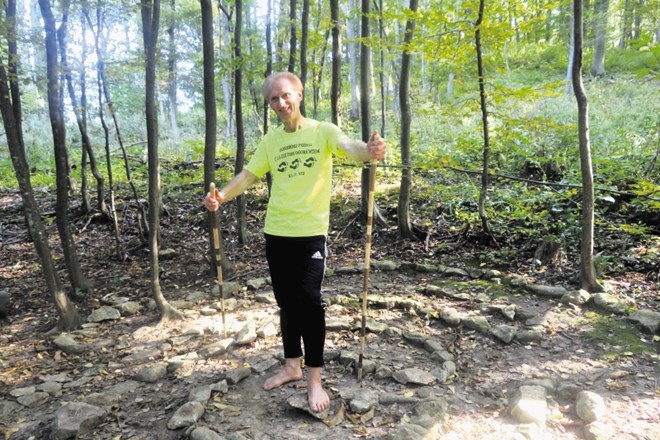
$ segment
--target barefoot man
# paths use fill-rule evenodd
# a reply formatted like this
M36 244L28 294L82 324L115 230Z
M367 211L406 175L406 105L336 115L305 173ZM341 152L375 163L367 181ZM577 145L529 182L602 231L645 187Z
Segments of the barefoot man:
M323 354L325 338L325 306L321 292L327 256L326 242L329 225L332 169L333 155L347 156L359 162L384 159L386 149L385 141L375 131L368 143L349 139L336 125L305 118L299 110L303 98L303 85L297 76L288 72L277 72L266 79L262 89L263 96L282 123L263 137L248 165L223 188L214 194L207 194L204 201L207 210L216 211L219 205L240 195L257 179L270 172L272 176L271 195L268 204L264 229L267 259L274 292L280 311L280 322L285 360L283 368L263 383L266 391L303 378L301 363L304 345L304 362L307 369L307 387L309 408L316 413L328 408L330 399L322 384L321 371L324 364Z

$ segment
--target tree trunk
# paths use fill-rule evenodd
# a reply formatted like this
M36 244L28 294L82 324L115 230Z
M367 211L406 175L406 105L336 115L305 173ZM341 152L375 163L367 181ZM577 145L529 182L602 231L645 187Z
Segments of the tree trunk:
M380 118L381 116L381 122L380 133L382 137L386 137L386 121L387 99L387 90L385 72L385 50L381 47L379 51L380 59L379 71L380 81L381 111ZM379 31L379 36L381 41L385 41L383 17L383 1L379 0L379 11L378 15Z
M289 54L288 71L294 73L296 68L297 37L297 27L296 23L297 19L296 13L297 5L297 0L290 0L289 21L290 29L289 50Z
M360 47L360 85L361 97L360 101L361 127L362 140L368 143L371 133L370 120L371 116L370 111L369 86L369 82L371 75L370 69L371 65L371 51L366 42L370 36L369 16L370 14L370 4L369 0L361 0L361 29L360 36L362 40ZM369 167L364 167L362 171L361 200L361 218L366 219L368 215L367 211L369 186Z
M13 76L9 79L3 63L0 58L0 111L2 115L5 134L22 200L28 228L38 256L47 287L53 299L59 318L58 326L61 330L69 331L81 328L81 321L77 310L64 291L56 270L48 243L48 237L44 228L31 184L28 164L26 160L20 121L22 116L18 80L18 76ZM6 9L6 13L10 29L6 30L8 38L9 68L9 73L18 71L18 57L15 36L16 4L15 0L8 0Z
M175 35L176 15L176 0L170 0L171 16L168 27L168 51L167 55L168 73L168 96L169 118L172 143L175 147L179 147L179 131L177 119L177 110L178 106L177 97L178 81L177 56Z
M347 46L348 51L350 91L351 103L349 115L349 120L356 121L360 119L359 102L359 94L360 90L358 83L358 59L359 43L356 41L358 32L357 31L358 26L356 18L353 14L355 10L355 0L349 0L349 10L351 13L347 19L347 27L346 32L349 42Z
M478 209L483 231L487 235L489 240L494 241L491 233L485 208L489 183L488 171L489 169L489 156L490 152L489 133L487 104L484 80L483 64L481 42L481 27L483 19L485 0L480 0L478 18L475 24L475 45L477 57L478 80L479 84L480 104L482 115L482 126L484 146L483 145L482 172L480 195L478 202Z
M69 171L65 127L59 96L59 67L57 57L57 37L54 18L50 6L49 0L38 0L44 23L47 64L48 98L49 115L52 129L56 172L56 222L72 287L77 290L86 291L92 288L92 282L83 275L79 262L75 245L70 228L68 213L69 203Z
M69 1L66 1L63 15L62 22L57 32L62 69L66 80L67 88L71 103L72 110L75 116L76 120L81 136L82 146L88 157L92 173L97 182L97 202L99 211L106 217L110 217L105 201L104 179L98 168L96 159L78 103L67 58L67 32Z
M143 40L146 60L145 67L145 103L146 125L148 152L149 196L149 255L151 289L161 317L161 323L173 319L182 319L184 315L168 303L161 291L159 275L159 252L161 189L160 182L158 131L158 117L156 109L155 93L156 69L156 57L160 12L160 0L142 0L141 7Z
M82 30L81 35L81 62L80 75L81 91L80 108L83 125L87 132L87 106L86 83L86 79L87 51L86 28L86 23L84 15L81 15L80 20L80 25ZM83 144L82 148L81 167L81 192L82 204L85 212L90 212L92 208L89 196L89 186L87 178L87 152Z
M225 107L225 135L226 139L232 138L234 134L233 101L231 72L227 68L221 80ZM220 57L230 64L231 56L231 46L226 43L232 41L231 31L231 14L227 7L222 4L219 6L224 13L224 19L221 26L221 37L219 43L219 49Z
M308 66L307 57L308 37L308 33L309 11L310 7L309 0L303 0L303 6L301 18L301 26L300 71L300 78L304 88L306 90L307 86ZM305 108L305 101L304 98L300 105L301 112L304 117L306 115Z
M400 137L401 161L403 166L399 193L397 212L397 217L398 229L401 237L408 239L414 238L411 225L409 206L411 186L412 186L412 172L410 156L411 149L410 142L410 134L412 113L411 111L409 95L411 56L410 47L412 40L416 22L413 17L418 8L418 0L410 0L409 8L412 13L406 24L403 46L403 50L401 64L401 73L399 85L399 97L401 113L401 132Z
M201 20L203 55L203 78L205 121L204 175L204 187L207 192L211 182L215 182L215 162L217 142L217 120L215 86L215 65L213 23L213 9L212 0L201 0ZM215 275L217 269L215 252L212 232L214 213L209 212L208 217L209 244L208 248L211 272ZM231 265L225 255L221 239L221 270L231 270Z
M608 13L609 5L609 0L596 0L594 6L594 17L593 21L595 29L594 51L591 69L591 75L595 77L604 76L606 72L604 63L606 46Z
M331 100L331 121L336 125L341 127L341 122L340 118L341 112L341 60L342 56L341 43L341 36L339 18L339 0L330 0L330 9L332 28L332 69L331 90L330 94Z
M241 50L242 10L242 0L236 0L235 7L235 15L234 38L233 42L234 48L234 85L236 124L236 135L237 147L235 169L235 175L239 174L243 169L245 158L245 137L243 124L242 103L242 82L243 78L242 67L243 59ZM248 242L246 219L246 203L245 196L242 195L236 198L237 212L237 225L238 239L239 243L244 244Z
M583 32L582 9L582 0L574 0L573 8L574 12L574 51L572 77L573 86L578 108L578 128L580 159L582 182L582 226L580 267L581 271L581 288L590 292L599 292L604 290L597 280L593 256L594 238L594 191L589 132L589 123L588 102L582 79L582 42Z

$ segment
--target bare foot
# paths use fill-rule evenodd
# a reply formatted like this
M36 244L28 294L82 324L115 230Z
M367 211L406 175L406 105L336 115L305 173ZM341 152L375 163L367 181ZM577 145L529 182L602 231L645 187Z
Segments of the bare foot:
M302 380L303 375L299 359L295 359L293 362L287 359L283 368L276 374L272 376L265 381L263 386L264 390L271 390L275 388L278 388L285 384L294 381Z
M323 388L321 379L320 368L310 368L307 381L308 383L307 390L308 388L308 401L309 407L312 411L317 413L326 410L330 404L330 399L327 393Z

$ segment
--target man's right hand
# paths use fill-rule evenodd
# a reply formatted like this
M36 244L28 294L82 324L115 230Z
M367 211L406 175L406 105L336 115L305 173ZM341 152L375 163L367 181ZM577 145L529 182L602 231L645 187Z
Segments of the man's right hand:
M212 196L210 192L207 193L204 199L204 204L207 210L214 212L218 209L219 205L224 201L224 197L222 193L216 189L215 194Z

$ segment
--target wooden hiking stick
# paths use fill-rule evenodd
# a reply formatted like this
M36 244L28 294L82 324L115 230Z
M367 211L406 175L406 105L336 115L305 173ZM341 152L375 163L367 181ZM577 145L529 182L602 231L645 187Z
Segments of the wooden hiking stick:
M221 253L222 255L220 236L219 223L217 213L216 211L211 213L213 222L213 239L215 254L215 258L217 278L218 285L221 301L221 310L223 330L223 337L227 336L226 332L225 311L225 297L223 289L223 283L221 263ZM209 191L212 196L215 197L216 191L215 183L211 182L209 187Z
M363 287L362 298L362 311L361 334L359 352L359 356L357 368L357 378L358 382L362 382L362 372L366 333L367 301L368 283L369 277L372 235L374 200L374 195L377 161L372 158L369 173L369 189L367 211L367 223L365 249Z

